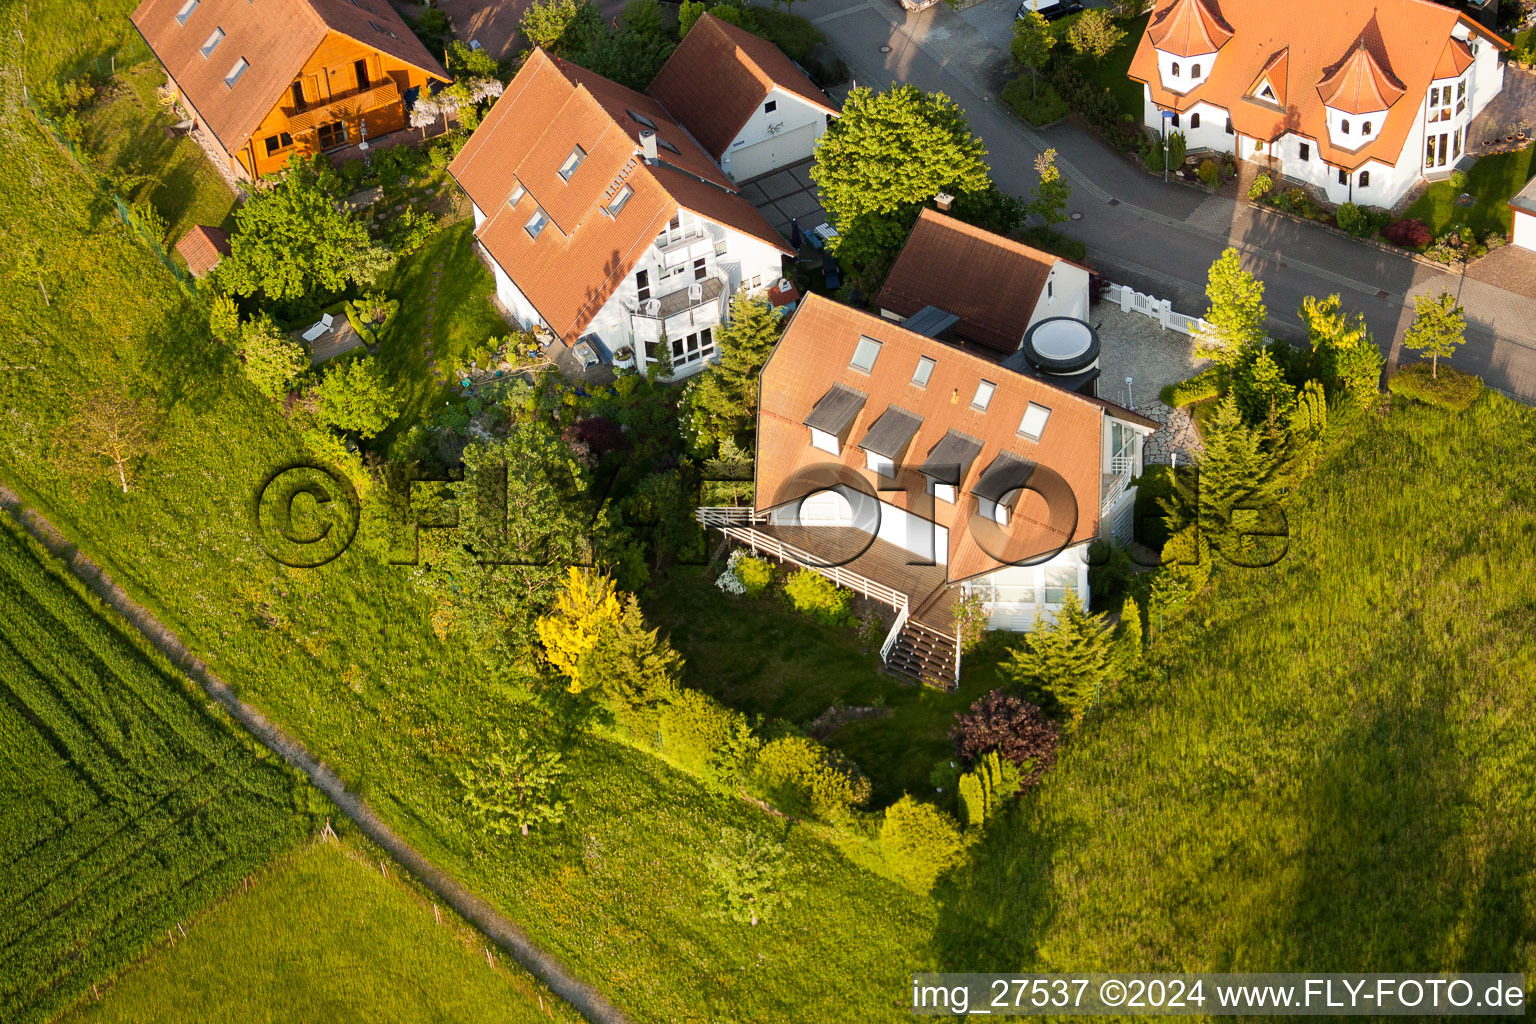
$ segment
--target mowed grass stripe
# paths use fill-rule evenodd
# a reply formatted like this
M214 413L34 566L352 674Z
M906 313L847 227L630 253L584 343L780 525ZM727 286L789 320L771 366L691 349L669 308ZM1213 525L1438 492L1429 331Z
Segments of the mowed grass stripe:
M0 623L0 694L8 735L30 729L0 762L0 792L27 793L28 756L60 792L41 813L8 820L0 829L0 847L19 854L0 863L0 1020L26 1022L45 1019L134 958L149 942L309 830L300 781L215 717L186 683L119 629L75 584L46 565L38 549L7 520L0 529L0 596L9 612Z

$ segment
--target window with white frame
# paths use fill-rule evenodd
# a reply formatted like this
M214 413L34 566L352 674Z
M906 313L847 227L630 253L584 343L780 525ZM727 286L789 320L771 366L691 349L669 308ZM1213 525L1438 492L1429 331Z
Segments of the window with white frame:
M1044 582L1045 586L1044 603L1048 605L1059 605L1065 603L1067 591L1076 591L1078 586L1078 571L1075 565L1057 566L1047 565L1044 572Z
M222 27L216 27L212 34L207 39L200 49L201 56L206 59L211 55L226 35Z
M535 209L532 215L525 225L525 229L532 239L536 239L548 224L548 219L544 212L540 209Z
M971 403L971 408L982 413L987 410L996 387L994 383L984 379L979 381Z
M1049 420L1051 409L1030 401L1021 420L1018 432L1026 437L1039 441Z
M559 175L563 181L568 181L585 159L586 152L580 145L576 145L558 170Z
M617 192L609 202L606 208L607 213L612 217L617 215L634 194L633 188L626 184Z
M882 343L876 340L861 336L850 363L851 367L865 373L871 372L881 351Z
M200 0L186 0L176 15L176 20L179 25L184 25L199 5Z
M515 207L526 194L526 190L519 182L515 187L511 195L508 200L509 207Z
M920 388L925 388L931 376L933 369L936 364L935 360L927 356L920 356L912 377L911 383Z
M1110 420L1110 472L1117 474L1129 474L1134 471L1137 432L1128 425L1118 421Z
M242 56L232 67L224 79L224 83L228 88L232 88L243 75L249 66L249 62Z

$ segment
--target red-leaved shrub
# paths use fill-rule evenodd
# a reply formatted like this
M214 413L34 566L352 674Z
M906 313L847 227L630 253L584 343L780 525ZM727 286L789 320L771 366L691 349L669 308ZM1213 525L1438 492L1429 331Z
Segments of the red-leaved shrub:
M1382 230L1382 235L1393 244L1407 248L1420 249L1426 247L1432 240L1431 231L1425 223L1416 219L1402 219L1392 223Z
M970 763L993 749L1019 767L1026 787L1034 783L1054 762L1059 741L1059 729L1035 705L998 688L977 700L968 713L957 715L957 724L949 731L959 756Z

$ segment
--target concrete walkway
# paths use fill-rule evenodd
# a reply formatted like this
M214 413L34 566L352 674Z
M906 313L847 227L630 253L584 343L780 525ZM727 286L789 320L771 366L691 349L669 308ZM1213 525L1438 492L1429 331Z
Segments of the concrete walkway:
M987 144L995 182L1015 195L1028 195L1034 188L1033 156L1052 146L1074 191L1071 208L1083 216L1064 228L1088 246L1090 261L1109 278L1173 301L1182 312L1202 312L1206 271L1224 248L1234 246L1245 255L1245 265L1264 280L1273 333L1298 340L1304 332L1296 312L1304 296L1340 293L1347 308L1363 313L1392 365L1400 358L1400 338L1411 320L1413 295L1459 290L1471 324L1466 345L1455 356L1454 365L1525 401L1536 401L1536 299L1470 276L1466 279L1242 203L1159 180L1131 163L1082 126L1068 122L1038 131L1000 107L997 92L1010 76L1007 53L975 25L943 4L911 16L890 0L802 0L795 11L812 19L840 51L857 83L879 89L901 82L948 94L967 111L971 127Z
M59 559L82 582L133 626L178 669L193 680L257 741L303 774L367 835L419 881L593 1024L628 1024L628 1018L595 989L577 979L561 962L535 945L520 928L435 865L386 825L364 801L348 791L340 778L299 743L253 707L243 701L150 612L135 602L92 561L41 515L25 507L18 494L0 484L0 507Z

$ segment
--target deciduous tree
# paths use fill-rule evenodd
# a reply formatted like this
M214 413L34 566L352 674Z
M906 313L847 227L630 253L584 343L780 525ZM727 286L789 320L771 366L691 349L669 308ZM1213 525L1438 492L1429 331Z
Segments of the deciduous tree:
M1125 39L1127 33L1115 23L1105 8L1089 8L1078 17L1068 30L1067 41L1074 51L1081 56L1090 56L1096 60L1102 60Z
M1010 52L1015 63L1030 72L1033 80L1033 92L1037 95L1039 72L1046 66L1057 39L1044 16L1037 11L1030 10L1014 21Z
M1197 349L1230 371L1235 369L1249 352L1263 344L1266 339L1267 310L1263 300L1264 284L1242 268L1238 251L1228 247L1210 268L1206 290L1209 306L1205 316L1206 325L1195 334Z
M1342 311L1342 300L1338 293L1322 299L1306 296L1298 313L1305 324L1322 373L1338 392L1356 404L1367 405L1378 396L1382 359L1362 314L1347 314Z
M737 922L755 926L790 903L795 896L789 881L789 861L784 844L751 831L723 828L720 845L706 854L706 864L716 904L713 914Z
M1059 730L1036 705L998 688L974 702L968 712L956 716L956 723L949 733L959 756L969 762L974 762L989 751L995 750L1023 771L1022 785L1032 785L1054 762L1059 741Z
M1030 213L1041 218L1047 226L1067 220L1066 206L1071 196L1071 186L1065 179L1056 163L1057 154L1055 148L1049 148L1035 158L1034 166L1038 176L1038 180L1034 196L1028 207Z
M880 833L880 842L888 865L896 876L919 892L928 892L941 874L960 861L965 849L965 840L955 819L937 806L905 795L886 810Z
M561 754L555 750L542 748L532 742L526 732L522 732L516 741L508 745L498 732L497 739L502 748L494 751L474 763L471 769L458 773L464 789L463 802L488 831L500 835L510 835L515 831L526 837L534 825L559 823L564 817L566 805L559 795L559 785L566 771Z
M371 439L383 431L399 414L400 404L372 356L349 362L326 373L315 389L317 419L322 425L354 433L365 439Z
M568 55L579 51L585 47L590 38L603 31L602 19L595 5L588 0L535 0L524 13L520 21L520 27L524 35L535 45L563 55Z
M113 474L123 494L129 491L135 462L155 449L161 413L152 400L132 395L119 384L109 383L73 398L71 413L56 431L57 457L61 468L77 480L88 481L106 473Z
M260 392L270 398L281 397L309 366L309 360L300 346L294 341L264 312L245 322L240 329L238 351L243 362L245 375Z
M1443 357L1449 359L1458 347L1465 342L1466 322L1463 309L1448 292L1437 296L1421 295L1414 297L1415 316L1404 337L1403 343L1406 348L1427 353L1432 357L1432 377L1438 379L1438 360Z
M922 206L941 191L956 196L988 190L991 184L984 143L970 132L964 112L944 93L925 93L912 85L900 85L878 94L864 87L853 90L845 101L841 117L833 121L818 143L812 175L821 189L827 210L840 233L830 246L855 279L871 286L883 277Z
M349 283L368 285L389 266L389 256L372 242L365 224L350 210L338 204L330 189L335 174L318 154L313 160L296 160L267 187L255 189L236 215L237 228L230 240L230 252L213 272L220 285L245 296L259 291L272 299L300 298L319 291L338 292Z

